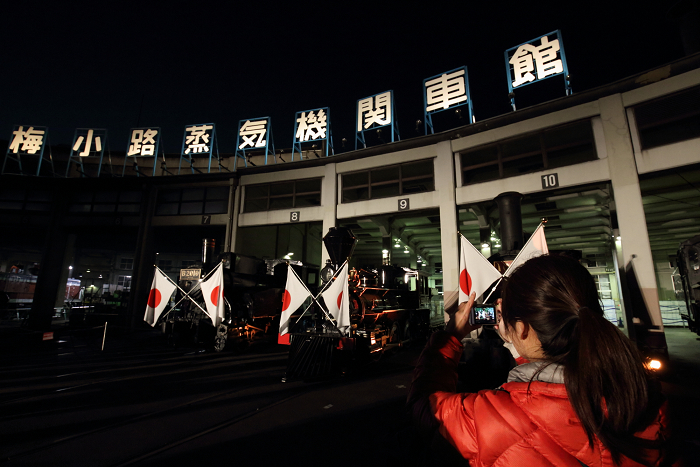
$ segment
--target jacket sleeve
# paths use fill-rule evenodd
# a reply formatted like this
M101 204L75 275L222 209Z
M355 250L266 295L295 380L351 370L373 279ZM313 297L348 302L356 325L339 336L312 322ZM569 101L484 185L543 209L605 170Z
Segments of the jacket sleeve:
M464 348L457 338L446 332L436 332L431 337L419 359L413 375L413 379L407 402L408 409L414 423L422 430L439 428L442 435L456 447L466 459L473 457L476 452L476 436L473 410L477 394L456 394L457 382L457 367Z

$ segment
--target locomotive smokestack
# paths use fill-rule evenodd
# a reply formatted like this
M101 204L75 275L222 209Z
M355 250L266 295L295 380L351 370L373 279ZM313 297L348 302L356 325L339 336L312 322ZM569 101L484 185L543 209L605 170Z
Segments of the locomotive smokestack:
M523 236L521 206L522 194L515 192L506 192L498 195L495 199L499 209L500 225L500 233L502 245L502 252L505 254L519 250L524 246Z
M339 266L347 259L352 256L356 242L356 238L353 234L351 230L345 227L330 227L328 233L323 237L323 241L331 261L335 267Z
M202 263L205 269L210 269L206 267L214 261L215 239L203 239L202 250Z

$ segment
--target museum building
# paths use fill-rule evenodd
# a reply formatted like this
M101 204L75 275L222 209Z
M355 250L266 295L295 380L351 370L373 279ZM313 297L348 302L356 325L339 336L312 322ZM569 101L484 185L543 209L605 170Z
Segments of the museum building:
M287 259L320 270L329 258L321 240L330 227L347 226L358 239L350 265L359 269L387 263L424 271L429 280L433 318L442 318L442 303L458 290L459 234L464 236L487 257L501 252L501 215L494 199L504 192L520 192L522 224L526 239L544 219L548 250L576 252L596 280L607 317L626 330L635 322L650 331L652 345L664 348L663 326L681 326L686 303L677 295L675 254L680 243L700 233L700 53L617 82L445 131L326 156L314 148L302 150L300 160L290 160L289 153L248 153L242 162L236 154L222 154L212 171L206 158L192 160L192 167L175 174L181 155L166 155L153 161L153 171L129 167L124 176L84 177L90 167L66 172L67 158L53 157L54 170L68 177L32 176L3 173L0 185L0 278L14 314L26 313L32 328L48 328L67 302L111 306L124 326L141 326L155 265L176 280L179 271L201 260L202 238L214 239L217 253L232 252L264 259ZM125 154L112 154L112 164L126 167ZM321 284L317 272L304 277L310 287Z

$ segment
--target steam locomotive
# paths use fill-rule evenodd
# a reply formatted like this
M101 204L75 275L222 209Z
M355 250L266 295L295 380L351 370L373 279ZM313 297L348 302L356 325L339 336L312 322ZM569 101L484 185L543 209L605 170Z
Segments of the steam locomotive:
M179 287L187 293L189 298L183 299L183 294L179 291L175 301L181 304L161 319L162 329L172 345L187 344L205 345L218 352L222 351L227 344L231 342L240 347L248 344L254 340L276 333L276 325L278 326L286 275L286 267L282 270L263 260L254 257L232 253L223 253L213 260L214 240L203 239L202 263L180 271ZM204 304L201 289L196 286L199 280L222 261L223 266L225 315L223 322L215 329L207 313L203 312ZM306 277L308 268L299 266L299 274Z
M284 260L265 260L235 253L223 253L213 260L214 240L204 239L201 265L180 270L179 286L191 297L181 301L180 305L161 319L162 329L171 344L191 344L204 345L220 353L227 345L243 347L257 340L274 341L277 337L287 272L289 263L302 280L308 284L310 277L319 276L318 268ZM351 270L349 274L349 294L352 346L374 353L392 344L400 345L427 336L429 330L428 287L427 274L412 269L385 265L378 268ZM223 260L224 282L225 320L215 329L210 318L202 310L204 301L197 282L216 266ZM345 246L342 252L338 251L338 243L351 241L354 248L355 238L348 229L333 228L323 240L332 259L320 275L329 280L342 262L353 252ZM323 322L324 314L314 302L305 316L301 316L302 307L291 322L298 322L291 334L311 335L318 330L333 327ZM416 285L416 291L409 290L412 278ZM178 292L176 303L182 298L182 293ZM316 295L317 291L312 286L311 291Z
M348 287L351 329L342 334L329 319L329 315L318 308L325 306L322 299L312 307L312 318L298 321L290 330L290 353L285 379L313 378L341 372L392 345L398 346L427 337L430 331L430 310L425 306L429 296L427 275L416 270L389 265L383 265L376 268L352 269L348 275ZM332 227L323 239L330 258L327 264L321 271L321 277L327 284L353 254L356 238L349 229L342 227ZM412 277L417 283L414 291L409 284Z
M431 295L427 280L428 274L408 268L386 265L373 269L349 270L349 289L351 322L355 334L368 340L368 348L372 351L385 347L389 344L399 344L428 336L430 329L430 313L427 301ZM416 282L416 290L410 290L409 281L413 278Z

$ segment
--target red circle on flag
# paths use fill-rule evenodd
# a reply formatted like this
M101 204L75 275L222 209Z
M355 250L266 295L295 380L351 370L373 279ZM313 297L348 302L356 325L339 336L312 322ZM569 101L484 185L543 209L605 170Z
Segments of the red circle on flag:
M461 271L459 285L460 283L460 289L468 296L471 292L472 284L472 280L466 269Z
M219 296L220 286L216 286L212 291L211 296L211 302L212 302L214 306L218 306Z
M343 293L342 290L338 296L337 301L337 305L340 310L342 298L343 297Z
M282 311L286 311L289 306L290 306L291 301L291 297L290 293L286 290L285 289L283 296L283 298Z
M149 295L147 305L152 308L155 308L160 304L161 300L161 294L159 290L154 288L155 289L151 289Z

